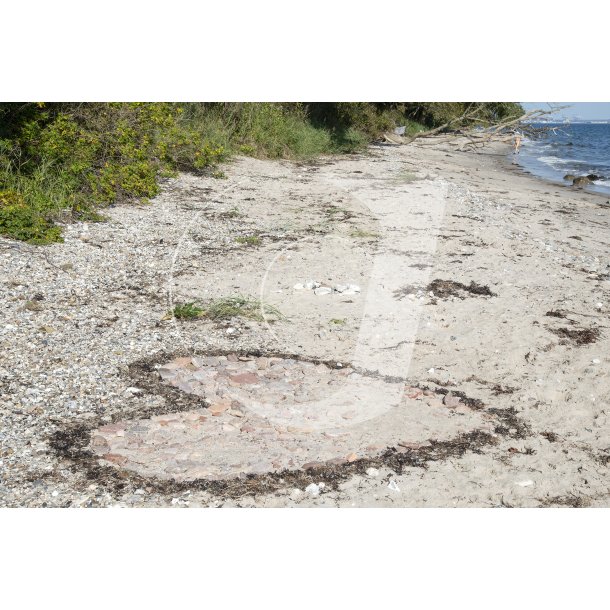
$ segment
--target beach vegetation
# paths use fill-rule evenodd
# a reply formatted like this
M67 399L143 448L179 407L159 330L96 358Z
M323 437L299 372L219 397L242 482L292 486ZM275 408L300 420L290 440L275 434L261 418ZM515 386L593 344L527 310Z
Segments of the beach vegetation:
M454 120L447 128L456 128L468 122L491 123L519 113L520 105L507 103L373 103L355 102L321 103L144 103L128 102L102 103L33 103L0 103L0 235L40 245L62 241L62 226L75 220L104 221L104 207L136 201L145 202L157 195L163 181L181 171L201 173L220 179L227 177L220 164L236 154L266 158L310 159L319 155L358 152L385 131L401 125L409 137Z

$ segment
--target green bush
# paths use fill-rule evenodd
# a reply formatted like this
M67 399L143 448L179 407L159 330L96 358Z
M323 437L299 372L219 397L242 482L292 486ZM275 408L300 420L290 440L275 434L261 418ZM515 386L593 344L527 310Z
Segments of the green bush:
M330 153L347 153L360 150L382 132L398 125L407 125L407 134L444 124L476 106L478 123L493 122L509 116L519 116L523 111L517 103L375 103L353 102L321 103L118 103L0 103L0 235L39 244L61 241L60 223L79 219L93 221L104 220L98 210L110 204L154 197L159 191L159 180L181 171L206 172L219 179L227 176L215 166L235 153L261 157L302 159Z
M40 214L33 208L27 206L20 194L13 191L0 191L0 234L7 235L17 239L40 245L50 243L61 240L61 232L59 228L52 225Z
M112 203L156 196L159 189L159 178L172 175L178 170L201 171L214 166L227 157L224 148L208 140L192 125L182 119L184 110L180 105L161 103L112 103L108 104L50 104L20 105L0 104L0 122L5 124L3 136L11 136L0 141L0 189L20 195L26 210L5 206L0 227L0 234L37 243L57 241L62 231L54 224L59 220L100 219L96 209Z

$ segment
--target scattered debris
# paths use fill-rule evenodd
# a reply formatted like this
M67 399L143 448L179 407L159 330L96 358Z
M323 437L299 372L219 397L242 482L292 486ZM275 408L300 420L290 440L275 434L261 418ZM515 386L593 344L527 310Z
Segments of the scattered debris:
M561 338L569 341L576 346L581 346L593 343L599 339L601 334L599 328L571 329L563 327L561 328L548 328L549 331Z

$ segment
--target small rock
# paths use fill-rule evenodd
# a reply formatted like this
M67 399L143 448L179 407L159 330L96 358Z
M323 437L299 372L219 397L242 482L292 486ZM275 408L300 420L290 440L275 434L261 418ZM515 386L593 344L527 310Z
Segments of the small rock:
M309 495L313 497L317 497L320 493L320 486L314 483L311 483L311 484L307 486L305 490Z
M269 359L265 357L260 357L256 359L256 364L258 369L263 370L267 369L269 365Z
M443 404L448 407L450 408L454 408L458 406L460 402L460 398L456 397L451 393L453 392L448 392L445 396L443 400Z
M379 470L375 468L371 467L366 470L366 475L372 478L379 476Z
M317 296L331 294L332 292L332 288L325 286L321 286L319 287L314 289L314 294L319 295Z
M42 311L43 307L38 301L33 300L31 301L27 301L24 306L25 309L29 311L36 312Z
M229 378L232 385L237 384L254 384L259 383L260 380L258 376L253 373L249 372L244 372L246 373L230 374Z
M322 464L322 463L318 461L311 461L313 462L308 462L302 465L303 470L307 470L311 469L318 468L323 465Z
M394 479L391 479L389 482L388 487L389 489L398 493L400 492L400 490L397 484Z
M347 455L346 458L348 462L353 462L357 460L358 458L357 454L355 453L351 453Z
M128 387L125 392L131 394L139 394L143 393L143 390L139 388L135 387Z
M102 458L105 460L118 465L122 465L126 463L128 461L126 457L121 455L117 454L108 453L103 455Z
M600 364L601 362L601 360L597 358L593 359L592 358L592 363L595 364Z
M292 490L290 494L290 498L294 500L298 500L302 495L303 492L299 489L296 489L296 488Z
M227 399L212 404L207 408L213 416L217 416L226 411L230 409L231 405L231 401Z
M525 480L521 481L517 481L519 482L515 483L521 487L527 487L532 486L534 485L534 481L530 480Z
M304 284L300 283L298 283L293 286L293 289L298 290L303 290L305 288Z

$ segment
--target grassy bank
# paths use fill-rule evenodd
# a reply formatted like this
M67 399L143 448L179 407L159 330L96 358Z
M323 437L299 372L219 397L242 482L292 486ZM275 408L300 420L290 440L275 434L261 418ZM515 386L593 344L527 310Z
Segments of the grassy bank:
M215 173L216 166L233 155L242 154L262 157L302 159L324 154L354 152L362 149L382 132L397 125L407 125L407 134L444 124L448 118L460 116L469 103L120 103L0 103L0 235L36 244L47 244L61 240L61 224L76 220L103 221L103 208L111 204L151 198L159 192L159 180L182 171ZM492 122L518 109L514 104L485 104L483 120Z

